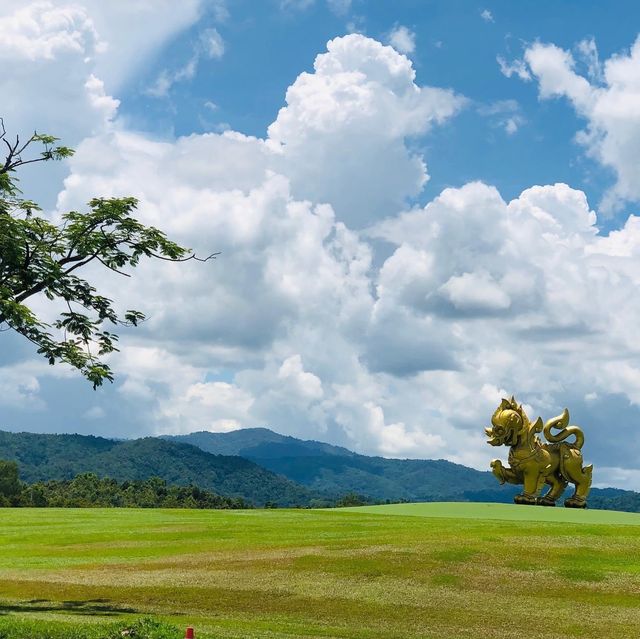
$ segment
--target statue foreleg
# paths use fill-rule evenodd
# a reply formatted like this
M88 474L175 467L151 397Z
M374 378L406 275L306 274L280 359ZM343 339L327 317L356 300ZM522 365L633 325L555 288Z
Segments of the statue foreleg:
M536 468L524 473L524 489L522 494L516 495L514 499L515 503L533 505L538 503L538 499L537 497L539 490L539 476L540 474Z
M492 472L500 482L502 484L506 483L517 484L522 484L522 477L518 475L509 467L505 467L500 460L493 460L490 465Z

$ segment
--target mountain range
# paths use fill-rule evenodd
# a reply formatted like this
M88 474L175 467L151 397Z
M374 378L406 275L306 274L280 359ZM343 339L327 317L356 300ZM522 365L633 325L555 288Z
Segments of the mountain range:
M130 440L115 440L92 436L0 432L0 458L17 461L22 479L27 482L70 479L80 473L89 472L123 481L159 477L171 484L195 484L224 496L241 497L255 505L304 506L332 505L348 494L357 494L361 500L372 502L399 501L486 501L511 502L519 486L499 486L492 474L442 460L391 459L357 454L347 449L321 442L304 440L282 435L265 428L251 428L224 433L197 432L186 435ZM589 501L590 507L640 511L640 493L609 488L592 490Z
M306 441L279 434L265 428L251 428L224 433L198 432L180 436L166 437L166 440L192 444L209 453L240 456L319 493L337 495L353 492L378 501L444 501L472 500L478 491L491 491L499 501L512 501L513 489L501 490L491 473L479 471L443 460L422 460L392 459L359 455L347 449L315 441Z
M0 432L0 458L17 461L21 479L28 483L50 480L68 480L81 473L89 472L119 480L143 480L153 476L159 477L171 484L183 485L194 484L225 496L242 497L254 504L261 506L274 501L283 506L306 505L319 495L240 456L215 455L188 444L155 438L118 441L92 436Z

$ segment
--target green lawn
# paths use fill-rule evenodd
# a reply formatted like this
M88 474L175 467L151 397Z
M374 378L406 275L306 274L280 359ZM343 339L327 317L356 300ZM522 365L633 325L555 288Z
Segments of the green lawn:
M210 511L89 509L0 509L0 637L56 637L57 628L69 628L69 636L80 637L84 626L92 634L103 625L153 615L182 628L194 624L197 638L232 637L472 638L633 638L640 633L640 515L632 514L490 504L404 504L389 506L319 511L300 510Z
M439 517L461 519L495 519L519 521L554 522L600 524L619 524L640 525L640 514L616 511L570 509L562 507L525 507L508 504L445 502L441 503L420 503L398 504L348 508L343 510L364 513L392 515L430 517Z

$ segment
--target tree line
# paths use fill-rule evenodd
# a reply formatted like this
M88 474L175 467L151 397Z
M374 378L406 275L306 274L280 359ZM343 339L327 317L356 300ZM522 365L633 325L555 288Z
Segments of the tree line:
M19 469L16 462L0 460L0 507L128 507L153 508L230 509L252 508L251 504L241 497L225 497L192 484L187 486L168 485L166 481L157 477L152 477L145 480L119 481L107 477L101 478L93 473L82 473L70 480L50 480L27 484L19 480Z

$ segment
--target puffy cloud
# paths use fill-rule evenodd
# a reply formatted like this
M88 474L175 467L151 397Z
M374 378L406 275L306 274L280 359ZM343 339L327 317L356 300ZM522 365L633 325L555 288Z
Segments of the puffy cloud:
M100 43L98 35L93 22L85 8L72 4L56 7L50 1L35 2L16 9L12 14L0 15L0 58L6 60L23 59L33 62L39 60L51 60L68 53L78 54L89 57L96 49L104 49L104 43Z
M415 33L405 26L401 25L396 25L391 31L388 36L388 43L401 53L406 54L414 53L415 49L415 39L416 37Z
M106 3L95 0L79 2L55 2L40 0L17 4L1 0L0 5L0 59L13 70L11 74L4 74L0 82L0 91L3 96L3 115L13 130L31 131L35 124L62 137L70 144L75 144L93 130L102 119L99 107L97 124L92 112L91 92L97 80L103 83L101 91L112 95L170 36L196 21L201 4L199 0L186 0L177 16L173 3L163 0L151 4L145 0L134 0L124 3ZM46 96L47 110L39 108ZM74 113L74 118L67 117L70 111ZM89 87L84 86L93 77Z
M455 368L417 374L408 384L421 387L426 406L451 423L438 432L451 443L451 425L464 429L476 428L482 418L473 409L467 418L459 412L470 392L479 397L487 386L494 403L499 395L513 392L527 398L545 418L560 412L563 403L573 400L589 438L600 446L609 431L600 417L589 417L595 403L607 405L612 392L637 405L640 400L638 367L639 343L634 331L628 331L639 308L636 294L638 225L635 217L608 238L597 235L595 214L590 210L583 193L562 184L532 187L507 204L492 187L473 183L460 189L447 190L423 209L411 211L378 225L372 233L399 246L380 270L377 307L389 298L388 306L399 316L409 313L431 322L428 332L437 336L435 341L456 360ZM591 455L612 466L615 453L610 447L590 450ZM398 319L388 323L404 331L406 326ZM412 342L417 346L421 336L411 335ZM439 396L434 396L436 379L439 385ZM390 365L386 372L397 374Z
M106 53L107 43L101 38L92 16L85 7L73 4L55 6L52 2L33 2L21 7L0 5L0 58L6 68L11 68L11 73L4 73L0 79L0 92L3 96L3 116L8 129L13 133L30 134L36 125L39 131L54 132L59 136L64 135L72 144L104 122L104 117L112 114L101 80L91 74L95 64L95 58ZM59 129L62 119L74 121ZM74 112L74 118L68 118L69 108ZM62 76L67 80L63 86L59 83ZM43 101L47 102L47 109L42 109Z
M514 75L518 76L521 80L526 81L531 80L531 75L524 60L517 59L509 63L503 56L497 56L496 60L497 60L501 73L508 78L512 77Z
M54 134L73 148L88 135L97 134L111 126L119 101L112 96L171 36L193 23L198 16L202 0L185 0L179 13L175 13L175 4L167 0L150 3L146 0L132 0L120 3L85 0L80 2L40 0L17 3L0 0L0 59L4 68L12 70L0 76L0 94L2 98L2 114L8 133L20 135L24 139L34 131ZM22 181L32 198L45 206L51 206L64 173L63 167L42 167L35 165L23 174Z
M291 388L295 394L314 399L317 399L323 396L322 384L320 379L316 375L304 371L300 355L296 354L287 358L280 367L278 371L278 379L281 380Z
M423 158L410 151L405 142L407 137L425 133L434 125L445 121L461 108L465 99L448 90L415 85L415 73L409 60L391 48L358 34L352 34L328 42L327 52L318 56L314 64L314 73L302 73L286 93L287 106L281 109L276 120L268 129L269 143L277 157L276 169L289 177L294 197L331 203L338 217L353 227L363 226L383 215L390 215L408 199L417 195L428 178Z
M104 122L110 122L115 117L120 101L106 94L103 82L91 73L84 86L86 90L89 103L96 112L101 113Z
M612 169L616 176L616 182L605 195L601 205L603 212L617 211L625 201L640 201L640 166L636 160L640 146L640 121L637 116L640 93L637 89L640 85L640 38L635 42L629 51L614 55L602 64L599 59L596 44L592 38L579 43L576 48L578 60L568 51L551 44L535 43L526 49L524 57L525 67L519 61L516 73L526 80L531 74L537 79L541 99L566 97L579 115L587 121L587 128L576 135L577 141L585 147L589 155L604 166ZM578 72L578 62L584 64L586 77Z
M403 422L387 423L383 408L372 401L357 404L344 401L338 416L348 429L352 429L354 423L360 424L360 431L354 434L353 438L362 442L360 448L385 455L397 457L405 455L412 455L416 449L424 450L427 456L433 456L444 446L444 440L438 435L429 433L419 429L411 429ZM352 414L347 413L351 408Z
M458 276L453 276L439 288L458 311L465 311L496 312L508 309L512 303L509 296L491 276L485 270L475 273L464 273Z
M0 405L5 406L20 406L40 409L44 408L44 404L42 400L39 396L40 384L33 368L27 364L22 364L11 366L4 366L0 367Z
M320 405L323 399L321 376L332 374L335 359L323 349L330 345L326 335L315 326L335 326L335 340L351 359L347 338L362 331L371 302L367 273L370 266L370 250L335 217L330 206L292 199L287 180L267 168L272 155L264 141L232 133L191 136L172 143L159 143L131 133L111 132L105 136L90 139L79 146L58 204L64 209L80 206L91 194L118 195L129 193L140 198L139 218L164 229L170 236L204 254L219 249L222 254L214 264L144 264L131 281L122 282L116 277L102 279L101 288L125 307L141 307L149 314L149 321L131 336L123 336L124 351L111 362L124 379L120 391L131 400L161 398L152 414L155 428L189 430L272 423L283 429L308 421L309 410L315 407L317 432L326 432L330 420ZM223 385L207 381L207 375L227 368L243 382ZM233 401L212 401L221 396L249 398L232 410ZM319 353L307 354L312 343ZM172 165L168 175L160 167Z

